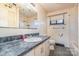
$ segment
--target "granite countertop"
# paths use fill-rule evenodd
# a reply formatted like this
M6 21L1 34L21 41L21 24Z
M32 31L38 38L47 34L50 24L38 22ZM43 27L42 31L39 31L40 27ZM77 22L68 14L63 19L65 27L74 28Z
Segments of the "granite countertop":
M27 42L20 40L16 40L9 42L4 43L0 43L0 56L21 56L27 53L34 48L42 43L48 39L50 38L46 36L38 36L43 38L42 39L42 40L38 42Z

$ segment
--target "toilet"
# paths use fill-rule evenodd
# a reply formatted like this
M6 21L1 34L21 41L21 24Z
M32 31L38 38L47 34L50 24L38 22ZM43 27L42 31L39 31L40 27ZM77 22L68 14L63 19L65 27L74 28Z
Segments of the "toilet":
M55 42L55 40L51 39L49 41L49 48L50 50L54 50Z

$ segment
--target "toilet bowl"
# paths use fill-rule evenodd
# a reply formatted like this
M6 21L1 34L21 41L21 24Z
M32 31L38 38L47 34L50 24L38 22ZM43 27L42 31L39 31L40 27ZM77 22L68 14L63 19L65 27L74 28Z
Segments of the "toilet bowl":
M53 39L49 40L49 44L50 44L49 48L50 50L54 50L55 40L51 40Z

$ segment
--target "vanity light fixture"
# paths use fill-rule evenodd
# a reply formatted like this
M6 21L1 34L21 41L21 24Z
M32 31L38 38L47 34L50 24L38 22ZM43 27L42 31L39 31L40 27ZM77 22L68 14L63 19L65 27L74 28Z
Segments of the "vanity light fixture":
M7 6L5 7L12 8L14 6L16 6L16 4L14 3L8 3L3 5Z
M34 7L35 7L35 4L33 3L29 3Z

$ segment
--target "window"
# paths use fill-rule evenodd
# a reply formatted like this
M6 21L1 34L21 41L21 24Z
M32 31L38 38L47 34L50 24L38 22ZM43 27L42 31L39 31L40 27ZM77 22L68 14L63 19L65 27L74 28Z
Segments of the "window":
M64 19L59 19L61 20L57 20L57 24L64 24Z
M64 15L59 15L51 17L50 18L50 25L63 25L64 23Z

